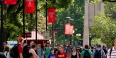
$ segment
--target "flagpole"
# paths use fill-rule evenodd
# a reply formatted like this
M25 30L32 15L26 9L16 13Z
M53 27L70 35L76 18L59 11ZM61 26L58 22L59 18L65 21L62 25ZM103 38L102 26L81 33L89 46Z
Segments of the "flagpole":
M2 47L3 39L3 0L1 0L1 41L0 39L1 44L0 44Z
M37 2L39 1L36 0L36 44L38 44L37 37L37 21L38 23L37 16Z
M54 25L53 27L54 24L52 22L52 38L53 42L52 40L53 44L53 48L54 46Z
M46 1L46 32L47 30L47 26L48 28L47 23L47 0Z
M25 12L24 14L25 6L25 0L23 0L23 28L24 38L26 37L25 34L26 36L25 29ZM27 41L27 40L26 39L26 41Z

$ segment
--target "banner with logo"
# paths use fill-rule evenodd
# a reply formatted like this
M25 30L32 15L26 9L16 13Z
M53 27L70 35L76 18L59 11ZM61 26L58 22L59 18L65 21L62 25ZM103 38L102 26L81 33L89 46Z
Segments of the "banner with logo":
M4 4L15 5L17 4L17 0L4 0Z
M65 24L65 34L68 35L69 35L70 31L69 32L70 28L70 24Z
M68 35L72 35L74 31L74 26L69 24L65 24L65 34Z
M35 0L26 0L25 3L25 13L29 13L30 14L34 13L35 9Z
M48 23L52 23L56 22L56 8L48 8Z

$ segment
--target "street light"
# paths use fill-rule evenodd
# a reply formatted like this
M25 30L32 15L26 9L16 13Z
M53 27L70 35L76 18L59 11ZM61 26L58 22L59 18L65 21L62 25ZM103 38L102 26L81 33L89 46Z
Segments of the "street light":
M72 45L72 35L74 30L73 30L74 29L74 26L71 24L71 21L73 21L73 19L70 18L70 17L66 17L65 20L67 20L66 24L65 24L65 28L68 27L69 28L68 30L65 29L65 36L68 35L70 39L70 45ZM67 26L66 25L67 24ZM64 41L66 41L64 40ZM68 31L68 32L67 32Z

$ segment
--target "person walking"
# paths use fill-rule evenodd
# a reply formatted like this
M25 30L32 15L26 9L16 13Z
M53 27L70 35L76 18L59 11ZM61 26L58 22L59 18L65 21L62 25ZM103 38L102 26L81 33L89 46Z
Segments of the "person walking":
M109 50L108 48L107 58L116 58L116 39L115 39L113 44L115 45L111 48Z
M96 48L96 49L93 50L93 58L105 58L106 56L104 50L100 47L102 46L98 44Z
M90 50L88 45L85 45L85 49L81 52L81 58L92 58L92 54L91 50Z
M64 49L63 46L59 46L58 50L59 50L56 55L56 58L68 58L68 55L65 51L64 53Z
M104 50L105 54L107 54L107 50L106 46L103 45L102 49Z
M41 48L41 44L38 44L37 47L37 53L39 57L39 58L43 58L44 54L43 56L43 49Z
M39 58L39 57L36 53L37 48L36 44L32 44L31 49L30 48L29 53L33 54L32 55L32 58Z
M23 51L23 47L22 47L24 39L22 38L24 37L20 37L19 39L18 37L17 44L14 45L10 52L10 56L13 58L23 58L23 54L22 56Z
M74 47L73 46L72 51L70 57L71 58L79 58L79 51L76 51L78 50Z
M49 55L51 50L50 43L47 43L47 46L44 51L45 58L48 58Z
M52 47L50 55L49 54L48 58L55 58L56 56L54 47L53 49Z
M7 41L5 41L4 40L3 45L0 51L0 52L4 52L5 47L9 46L8 45Z
M10 58L9 52L10 50L8 46L7 45L4 49L4 55L7 57L5 58Z

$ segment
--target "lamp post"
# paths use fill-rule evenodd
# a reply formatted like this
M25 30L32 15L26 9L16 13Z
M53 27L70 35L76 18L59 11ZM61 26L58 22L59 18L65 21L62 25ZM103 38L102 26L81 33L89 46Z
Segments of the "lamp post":
M2 46L3 40L3 0L1 0L1 35L0 46Z
M36 44L38 44L37 35L37 27L38 29L37 24L38 26L37 20L38 22L37 14L37 10L38 0L36 0Z
M64 27L70 27L66 29L68 29L67 31L65 28L65 36L68 35L70 39L70 45L72 45L72 36L74 29L73 31L74 26L71 24L71 20L72 21L74 20L69 17L66 17L65 20L66 20L66 24L70 24ZM64 39L64 41L65 41L65 40Z

